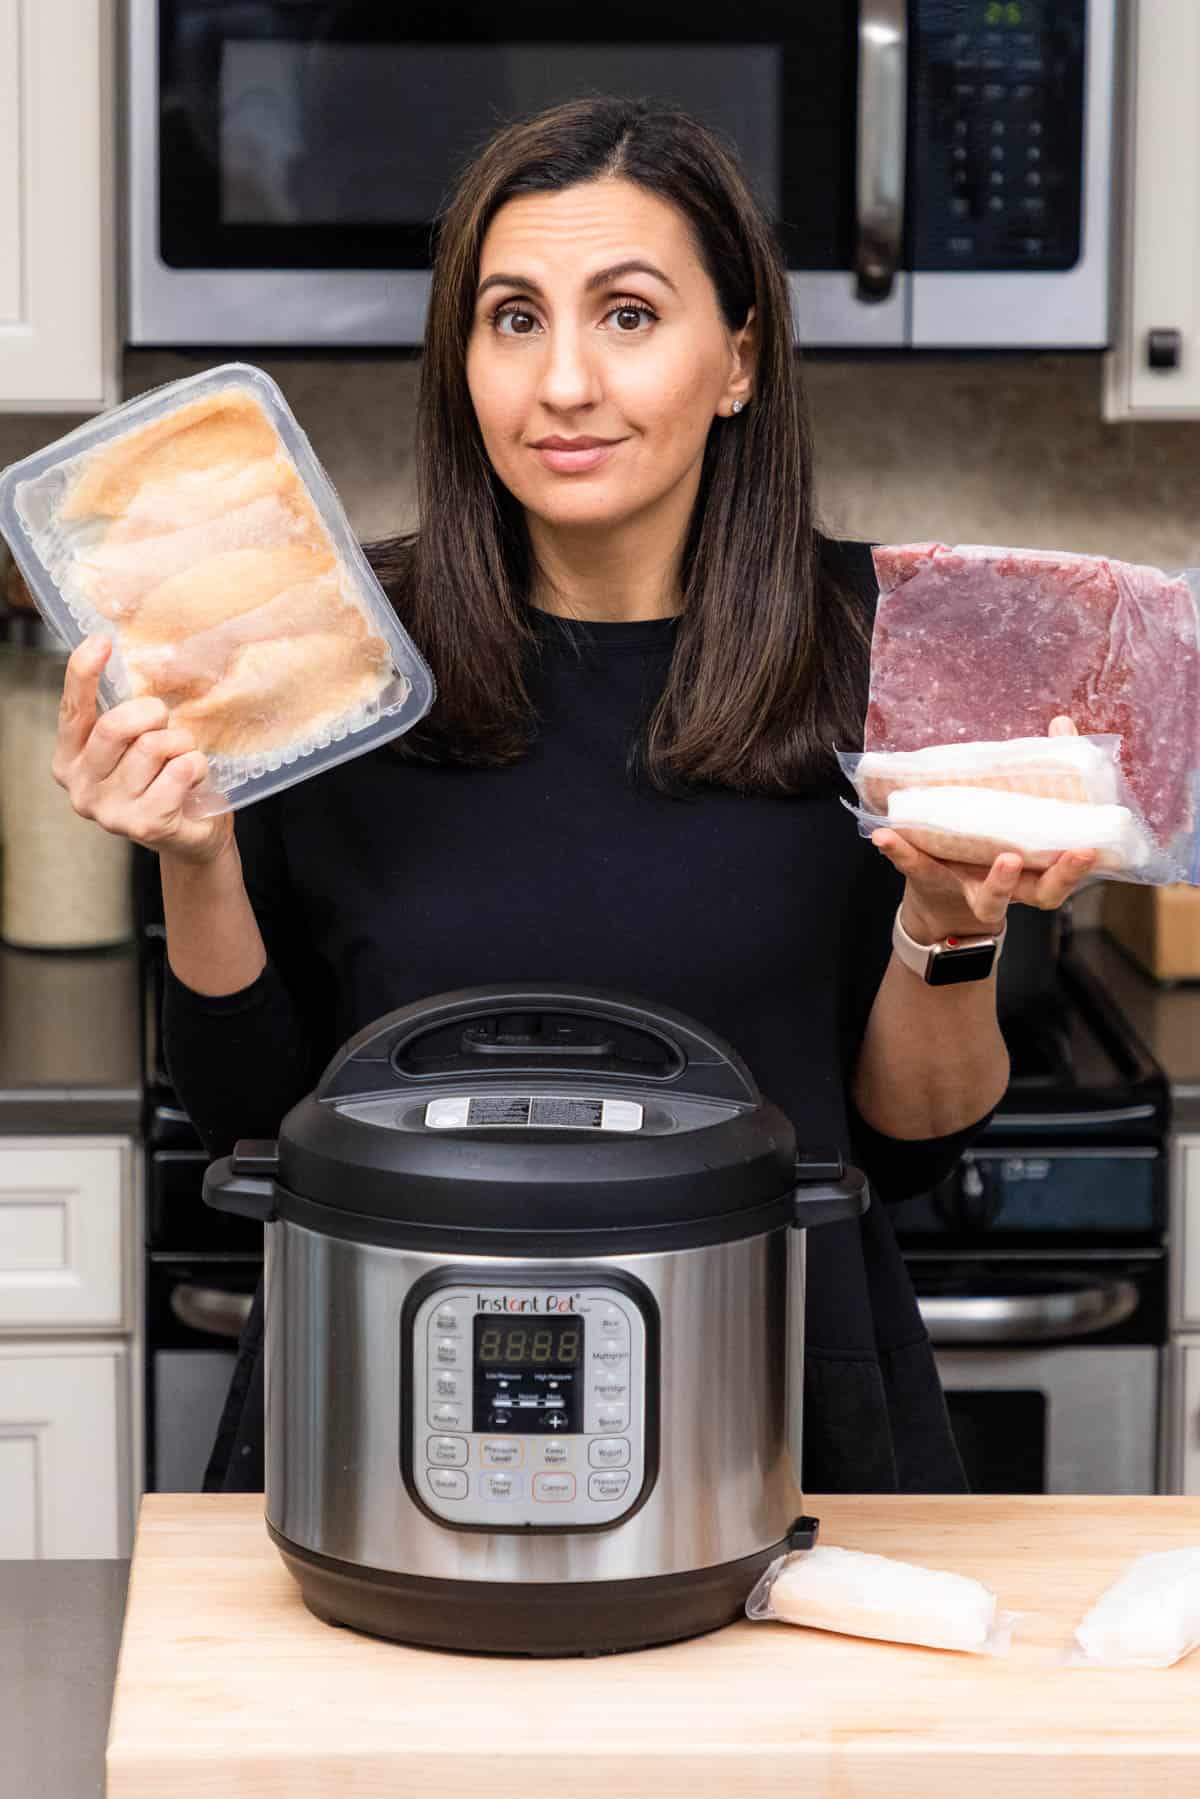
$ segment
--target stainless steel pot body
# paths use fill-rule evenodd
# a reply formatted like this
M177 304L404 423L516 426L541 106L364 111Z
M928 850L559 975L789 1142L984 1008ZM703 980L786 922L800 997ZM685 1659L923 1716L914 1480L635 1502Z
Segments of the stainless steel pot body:
M617 1269L642 1281L658 1302L661 1336L659 1379L660 1452L656 1483L639 1509L601 1531L502 1531L447 1529L415 1503L402 1478L400 1447L402 1381L409 1377L400 1316L412 1285L446 1265L447 1257L345 1241L279 1219L265 1227L266 1517L292 1545L368 1569L471 1582L603 1581L682 1573L732 1562L780 1543L803 1510L798 1466L802 1431L805 1230L782 1226L736 1241L666 1253L580 1258L579 1280ZM455 1256L452 1263L533 1283L552 1264L529 1258Z

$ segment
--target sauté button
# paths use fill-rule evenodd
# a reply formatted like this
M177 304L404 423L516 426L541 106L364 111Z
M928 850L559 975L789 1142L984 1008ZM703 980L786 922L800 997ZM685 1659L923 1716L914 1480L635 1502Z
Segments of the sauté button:
M452 1469L432 1468L427 1471L427 1478L430 1488L439 1499L454 1500L466 1498L468 1489L468 1478L465 1472Z

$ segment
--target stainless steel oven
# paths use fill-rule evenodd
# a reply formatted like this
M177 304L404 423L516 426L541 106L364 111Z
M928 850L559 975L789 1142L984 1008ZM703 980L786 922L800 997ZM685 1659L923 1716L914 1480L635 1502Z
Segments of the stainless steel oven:
M1105 347L1109 340L1115 127L1114 49L1117 0L798 0L789 8L754 0L722 13L645 0L580 10L536 0L502 12L473 0L450 0L432 15L352 0L128 0L128 339L133 345L419 346L423 340L433 223L457 173L498 125L583 93L646 95L680 104L731 139L776 227L791 273L796 341L807 348L874 349Z

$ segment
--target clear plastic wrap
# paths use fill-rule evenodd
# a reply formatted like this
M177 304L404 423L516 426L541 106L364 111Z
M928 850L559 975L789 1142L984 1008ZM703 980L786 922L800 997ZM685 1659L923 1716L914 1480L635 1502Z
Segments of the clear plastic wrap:
M1136 1558L1120 1577L1108 1587L1075 1628L1073 1643L1062 1658L1068 1667L1169 1668L1200 1645L1200 1546L1146 1554Z
M855 1636L977 1654L1002 1655L1009 1652L1014 1625L1023 1614L998 1611L997 1595L973 1578L865 1552L825 1546L782 1554L770 1563L746 1600L745 1613L751 1620L773 1620Z
M101 710L142 694L160 697L209 758L208 777L189 797L187 810L198 817L235 809L404 733L427 712L435 694L430 671L401 624L357 541L334 489L274 380L254 365L232 362L157 388L89 422L0 473L0 526L44 619L71 648L96 633L114 642L97 697Z
M1171 878L1172 861L1155 847L1133 804L1119 761L1120 738L1113 736L1024 738L990 743L946 743L908 752L838 753L839 764L863 803L853 810L865 835L880 827L892 828L926 853L943 859L989 865L1001 852L1017 850L1029 870L1045 870L1064 851L1086 848L1097 850L1096 871L1122 879L1143 882Z
M1148 835L1152 855L1138 870L1109 871L1115 878L1143 882L1200 881L1197 793L1200 770L1200 569L1169 575L1156 568L1074 553L966 544L919 543L875 548L873 555L880 591L873 637L864 751L915 751L929 746L1028 739L1045 733L1053 716L1067 714L1086 739L1119 738L1120 800ZM864 834L886 820L868 807L875 824L863 824Z

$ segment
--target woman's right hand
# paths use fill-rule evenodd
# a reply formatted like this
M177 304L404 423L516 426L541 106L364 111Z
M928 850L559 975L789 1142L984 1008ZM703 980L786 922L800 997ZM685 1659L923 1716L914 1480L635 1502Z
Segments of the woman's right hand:
M163 700L149 696L126 700L101 713L97 712L97 685L112 648L109 638L89 636L70 654L66 668L52 774L68 794L75 812L147 848L194 863L213 862L233 839L233 815L230 811L207 818L184 817L184 801L207 774L207 758L187 729L168 726L169 711Z

